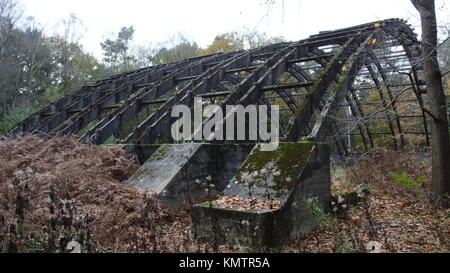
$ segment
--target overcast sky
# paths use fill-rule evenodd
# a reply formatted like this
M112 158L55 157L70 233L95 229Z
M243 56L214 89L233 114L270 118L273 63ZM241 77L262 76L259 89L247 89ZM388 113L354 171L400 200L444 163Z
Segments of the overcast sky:
M324 30L330 30L383 19L396 18L408 19L415 26L419 25L418 15L409 0L277 0L270 10L263 0L84 0L21 0L27 16L34 16L45 28L50 33L55 31L55 27L60 20L67 17L72 13L77 15L82 21L86 29L81 42L87 50L97 56L101 56L100 42L104 40L108 35L117 32L123 26L133 25L136 29L135 38L136 44L153 43L163 42L178 32L195 41L203 47L209 44L217 34L244 28L255 29L273 36L283 36L288 40L298 40ZM438 19L441 23L450 20L450 1L444 0L436 0Z

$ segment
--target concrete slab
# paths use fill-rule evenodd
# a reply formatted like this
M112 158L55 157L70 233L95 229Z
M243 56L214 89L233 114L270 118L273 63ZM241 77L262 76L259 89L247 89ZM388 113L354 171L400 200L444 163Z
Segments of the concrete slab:
M206 190L222 192L229 184L231 180L250 152L254 145L241 145L237 144L221 145L194 143L188 144L162 145L136 173L132 178L128 180L125 184L131 186L144 188L156 192L163 203L170 207L175 207L184 202L194 199L198 196L206 194Z
M281 143L276 151L261 151L259 144L252 151L234 177L230 186L225 189L224 195L233 195L245 198L255 198L259 200L276 200L284 204L289 196L290 193L298 182L298 179L306 164L315 144L309 143Z
M162 145L150 158L125 184L129 186L133 186L138 187L156 192L157 194L161 194L180 171L189 161L202 145L203 144L181 144L177 145Z

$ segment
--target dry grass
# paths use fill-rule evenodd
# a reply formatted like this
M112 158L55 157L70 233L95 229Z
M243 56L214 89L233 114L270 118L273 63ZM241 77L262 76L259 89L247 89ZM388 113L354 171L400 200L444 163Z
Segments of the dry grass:
M333 183L334 189L341 189L347 186L352 186L360 184L365 184L375 188L382 189L400 194L410 194L415 195L423 193L429 187L431 180L431 167L429 157L427 154L405 151L398 151L382 148L376 148L356 159L350 160L343 166L344 176L335 180ZM415 181L422 176L426 177L422 187L414 187L408 188L397 181L390 175L393 173L401 174L406 172L411 180Z
M120 147L105 147L83 144L73 139L59 137L48 140L44 140L34 136L26 136L18 139L5 139L0 141L0 214L0 252L26 252L30 251L63 252L68 241L75 239L82 242L85 249L92 251L133 251L146 250L156 247L155 239L161 225L171 225L174 221L175 216L161 205L154 194L150 192L143 192L137 189L126 187L121 183L137 170L138 166L134 159L129 158Z

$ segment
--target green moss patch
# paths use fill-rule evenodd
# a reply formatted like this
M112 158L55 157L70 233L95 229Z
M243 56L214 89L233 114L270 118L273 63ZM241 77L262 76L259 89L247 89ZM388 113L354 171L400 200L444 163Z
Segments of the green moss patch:
M168 148L167 146L161 146L150 158L148 161L148 162L155 161L163 159L166 155Z
M132 177L132 179L136 179L135 180L139 179L144 176L148 175L150 172L151 171L147 168L142 168L138 170Z
M297 180L306 163L315 144L313 143L281 143L277 150L273 151L261 151L259 147L256 147L244 163L236 177L238 183L245 184L250 187L265 188L279 192L292 190L298 181Z

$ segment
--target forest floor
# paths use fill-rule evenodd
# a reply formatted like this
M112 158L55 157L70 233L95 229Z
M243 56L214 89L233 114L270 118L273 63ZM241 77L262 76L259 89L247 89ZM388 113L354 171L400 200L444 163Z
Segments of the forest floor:
M121 149L114 146L97 146L80 143L76 140L58 137L46 141L34 136L26 136L19 139L0 139L0 252L71 252L66 246L70 243L80 244L82 252L249 252L262 250L251 250L236 246L198 243L193 240L188 205L175 212L163 207L153 193L127 187L121 184L137 170L138 164ZM430 167L428 157L408 152L400 152L378 149L355 161L333 166L333 195L337 196L354 190L362 185L371 192L363 202L330 215L325 214L323 223L307 236L278 249L263 250L276 252L450 252L450 211L438 208L429 203L426 193L429 189ZM392 173L403 174L410 183L398 181L392 177Z
M344 213L331 216L312 233L305 238L289 245L285 250L327 253L344 252L378 252L401 253L438 253L450 251L450 210L439 209L428 201L426 188L407 188L390 178L384 183L379 180L370 184L370 194L366 200L354 206L349 207ZM349 182L344 171L341 171L345 174L340 175L336 172L333 178L333 194L337 195L353 190L358 186ZM427 160L424 164L428 164Z

